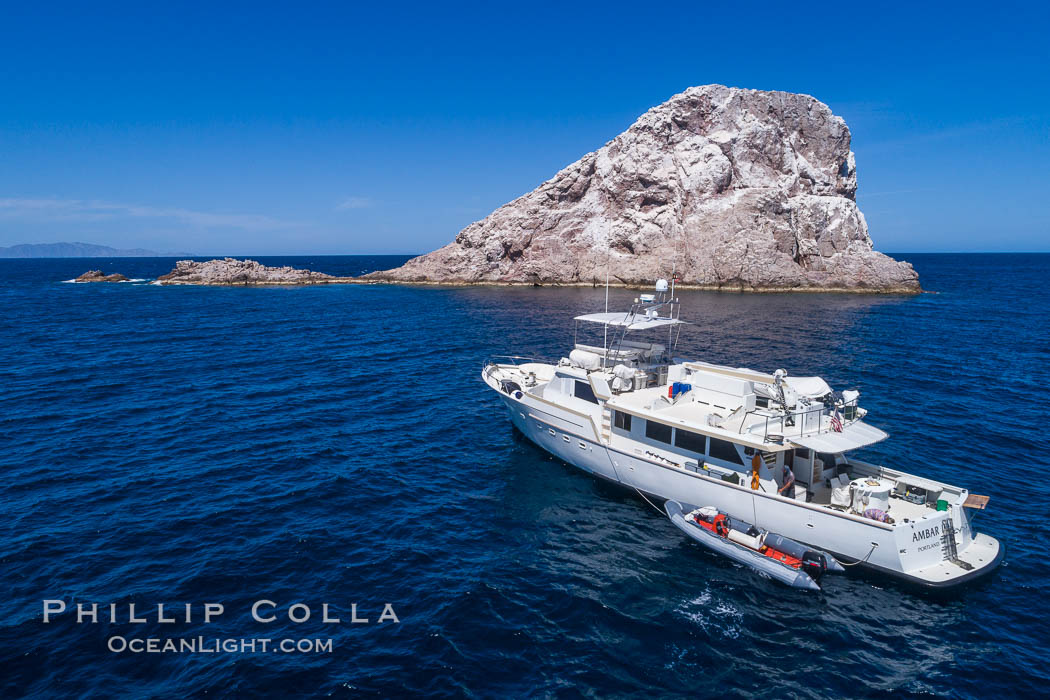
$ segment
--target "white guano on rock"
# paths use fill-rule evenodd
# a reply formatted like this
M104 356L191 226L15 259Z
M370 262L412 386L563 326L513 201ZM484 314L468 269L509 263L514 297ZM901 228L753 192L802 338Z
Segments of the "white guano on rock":
M403 282L477 284L604 284L607 260L613 283L644 286L676 269L682 286L719 289L902 292L919 292L918 276L910 265L874 251L865 218L856 205L857 175L849 128L827 106L808 95L708 86L691 88L643 114L626 132L557 173L552 179L462 230L451 244L393 270L366 274L365 279Z
M228 257L206 261L180 260L172 271L157 278L155 284L164 285L248 286L291 286L342 283L354 283L354 278L334 276L309 270L293 268L289 266L273 267L263 265L253 260L243 260Z

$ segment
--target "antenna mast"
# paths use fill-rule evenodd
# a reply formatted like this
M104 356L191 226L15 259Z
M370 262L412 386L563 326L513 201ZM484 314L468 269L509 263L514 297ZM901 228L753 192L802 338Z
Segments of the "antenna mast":
M607 240L607 256L605 294L605 313L608 314L609 308L609 288L610 266L610 251L611 247ZM608 327L608 318L603 325L603 366L608 367L608 347L607 343Z
M678 231L676 228L674 241L674 245L672 266L671 289L670 300L671 304L669 317L674 318L675 302L675 287L677 275L676 271L677 257ZM668 347L672 347L672 338L674 326L670 326L668 329L669 334ZM679 318L680 316L680 307L679 309Z
M678 241L678 232L676 231L674 242L674 248L672 266L671 293L671 300L674 301L674 291L676 280L677 247Z

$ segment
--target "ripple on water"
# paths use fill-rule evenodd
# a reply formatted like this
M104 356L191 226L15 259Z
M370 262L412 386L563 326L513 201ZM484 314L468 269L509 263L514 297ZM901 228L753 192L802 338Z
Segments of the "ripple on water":
M0 549L6 596L0 598L0 692L6 695L322 694L327 695L598 695L768 694L771 686L802 698L887 693L974 696L1041 693L1050 678L1043 662L1050 650L1039 611L1048 589L1037 526L1045 519L1043 500L1002 473L1038 474L1048 437L1027 428L1048 418L1038 380L1049 358L1048 256L918 256L913 260L932 296L890 297L684 293L685 315L697 324L684 336L680 354L740 366L824 375L835 386L860 386L874 421L895 437L866 451L867 458L963 484L993 499L978 523L1008 544L1007 564L990 580L948 597L910 593L886 580L856 575L829 577L819 596L793 591L694 545L636 496L578 473L521 439L477 377L486 356L506 353L557 358L565 353L575 314L604 305L601 289L431 289L349 286L297 289L161 288L143 284L104 286L60 284L83 271L83 261L1 261L0 363L6 531ZM83 601L224 602L231 613L210 628L191 623L181 634L255 635L245 612L255 599L371 606L394 602L401 626L274 623L267 636L332 635L333 655L129 657L105 653L106 626L39 623L37 606L45 596ZM345 275L392 265L389 259L269 260ZM120 272L147 280L170 269L171 260L122 260ZM152 622L142 635L171 634ZM634 294L613 289L614 306Z

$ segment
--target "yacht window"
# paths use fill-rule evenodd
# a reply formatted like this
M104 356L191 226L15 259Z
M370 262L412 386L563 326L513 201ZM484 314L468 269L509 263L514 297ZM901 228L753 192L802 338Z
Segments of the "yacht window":
M680 429L676 429L674 443L678 447L700 454L706 454L706 436L694 433Z
M663 424L651 421L647 421L646 426L646 437L670 444L672 436L672 427Z
M711 438L710 455L713 458L735 463L742 464L741 460L737 451L736 447L733 443L715 438Z
M577 380L575 383L575 389L574 393L575 397L597 404L598 400L595 395L589 383Z
M631 414L624 413L617 410L614 414L614 427L630 432L631 428Z

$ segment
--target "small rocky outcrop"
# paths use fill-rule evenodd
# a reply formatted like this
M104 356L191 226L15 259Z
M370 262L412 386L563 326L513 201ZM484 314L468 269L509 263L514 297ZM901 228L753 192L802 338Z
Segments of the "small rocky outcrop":
M626 132L557 173L552 179L462 230L451 244L393 270L367 274L369 280L442 283L601 284L609 269L613 283L648 286L657 278L669 278L674 267L682 286L714 289L919 292L918 276L910 265L874 251L864 216L856 205L857 175L849 128L827 106L808 95L707 86L691 88L643 114Z
M338 277L309 270L293 268L289 266L270 267L253 260L242 260L228 257L201 262L190 260L179 260L172 271L157 278L156 283L163 285L257 286L286 286L343 283L354 282L354 278Z
M75 278L74 282L124 282L130 279L119 273L115 273L107 275L100 270L90 270Z

